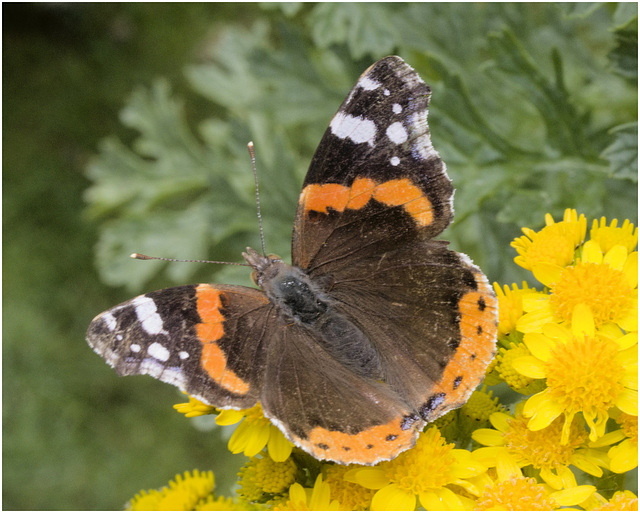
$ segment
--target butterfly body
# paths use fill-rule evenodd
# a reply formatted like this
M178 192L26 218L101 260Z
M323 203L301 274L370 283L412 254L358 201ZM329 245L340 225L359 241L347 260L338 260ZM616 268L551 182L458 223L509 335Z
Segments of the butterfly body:
M86 335L90 345L121 375L148 374L172 384L207 403L222 408L248 408L260 402L265 414L291 441L317 458L344 463L371 464L392 458L413 445L424 424L463 404L481 379L495 351L497 300L483 273L465 256L448 249L446 242L433 239L451 222L453 189L443 163L431 143L426 117L430 91L417 74L397 56L375 62L362 76L332 120L314 156L300 195L292 239L292 265L248 248L243 255L259 288L203 284L170 288L142 295L97 316Z

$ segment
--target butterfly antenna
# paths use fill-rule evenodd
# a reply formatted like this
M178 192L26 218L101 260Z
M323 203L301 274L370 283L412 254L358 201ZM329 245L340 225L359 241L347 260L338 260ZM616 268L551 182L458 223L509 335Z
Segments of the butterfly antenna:
M266 249L262 221L260 205L259 184L256 167L256 162L254 149L254 145L251 140L247 145L251 160L253 173L254 177L255 187L256 200L257 214L259 225L259 229L261 241L262 251L263 255L266 256Z
M178 259L161 257L151 256L146 255L138 253L132 253L130 256L131 258L141 260L157 260L173 262L182 262L199 263L220 264L229 265L250 266L246 263L231 262L219 261L201 260L197 259Z

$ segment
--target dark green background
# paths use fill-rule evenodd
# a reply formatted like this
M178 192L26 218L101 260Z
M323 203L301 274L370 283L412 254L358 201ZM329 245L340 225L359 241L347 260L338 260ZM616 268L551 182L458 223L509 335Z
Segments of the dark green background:
M250 16L255 6L220 4L199 5L147 4L3 4L3 445L3 509L121 509L126 501L141 489L160 487L176 474L193 468L223 470L229 454L217 433L195 431L171 406L182 400L175 389L144 377L120 380L86 344L83 337L90 320L101 311L127 298L127 293L102 286L94 268L93 247L96 241L96 227L83 216L84 169L102 137L115 133L126 141L132 137L118 122L118 113L131 89L160 75L168 77L180 91L183 66L193 58L199 41L217 24L230 18ZM233 483L236 476L216 472L217 482Z

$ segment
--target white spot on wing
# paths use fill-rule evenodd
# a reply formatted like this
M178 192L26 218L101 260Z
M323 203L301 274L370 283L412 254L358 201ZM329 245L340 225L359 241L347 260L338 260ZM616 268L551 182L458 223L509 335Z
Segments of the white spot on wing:
M379 83L368 76L364 76L359 80L357 85L363 89L368 91L378 89L376 88L380 87L380 83Z
M330 126L333 135L341 139L349 139L356 143L367 143L373 147L377 130L374 122L361 116L353 116L342 112L338 112L331 121Z
M399 165L400 161L399 157L395 156L393 156L390 160L390 162L392 166L396 166Z
M150 298L146 296L140 296L131 300L131 303L135 308L136 315L145 332L152 335L163 334L168 334L163 328L164 323L157 311L157 307L154 301Z
M190 354L185 351L180 351L179 354L180 359L182 359L183 360L188 358Z
M141 348L142 347L138 344L134 343L130 345L130 350L135 353L140 352Z
M140 364L137 370L137 374L146 374L156 378L166 383L176 386L184 391L186 383L185 375L179 367L166 367L158 363L158 360L148 359L144 359Z
M114 331L115 330L117 326L117 322L115 317L114 316L111 312L105 312L101 317L106 326L110 331Z
M401 105L397 103L394 103L392 107L393 112L396 114L400 114L402 111L403 110Z
M169 359L170 355L169 350L162 345L154 341L147 349L147 354L158 361L165 362Z
M383 90L383 94L386 96L389 96L390 94L390 93L389 89L384 88L386 89Z
M395 122L390 125L386 130L386 134L391 141L396 144L401 144L407 141L408 137L407 131L400 122Z

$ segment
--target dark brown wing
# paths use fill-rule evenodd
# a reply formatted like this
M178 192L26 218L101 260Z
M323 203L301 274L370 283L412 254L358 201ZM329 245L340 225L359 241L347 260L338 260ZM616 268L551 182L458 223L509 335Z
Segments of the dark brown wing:
M334 307L354 321L374 344L383 359L383 367L386 371L385 382L425 420L433 420L451 409L461 406L484 377L484 372L494 355L498 308L495 295L481 271L464 255L448 250L444 241L416 241L383 254L354 262L348 268L334 269L331 295L338 302Z
M297 325L279 325L273 330L263 393L261 401L265 413L295 444L319 459L327 459L342 463L374 464L379 461L392 459L400 452L413 446L423 422L412 417L412 411L403 398L386 385L361 377L340 364L319 346L317 340L305 329Z

